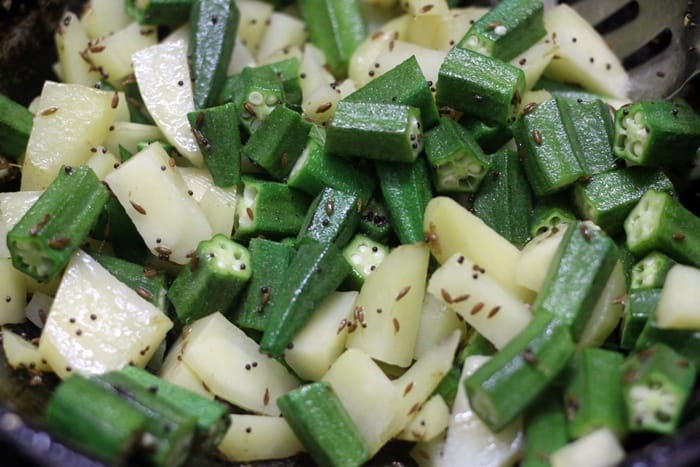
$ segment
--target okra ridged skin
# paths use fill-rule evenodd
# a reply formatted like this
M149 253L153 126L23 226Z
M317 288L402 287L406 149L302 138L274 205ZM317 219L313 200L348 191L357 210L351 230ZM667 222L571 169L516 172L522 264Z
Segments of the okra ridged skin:
M97 253L91 253L94 259L118 279L134 289L140 296L159 308L164 311L166 310L166 277L164 272L134 263L115 256L110 256Z
M326 187L313 201L297 237L298 244L308 241L329 242L335 243L339 248L343 248L350 240L355 233L359 222L359 199L357 195Z
M193 2L193 0L150 0L142 7L143 2L136 0L126 0L125 7L126 11L133 19L141 24L175 26L183 23L188 20Z
M14 159L20 157L25 151L33 124L33 116L27 108L15 102L0 92L0 154L8 156Z
M469 49L506 61L510 60L528 48L546 35L543 19L544 6L540 0L504 0L491 9L474 23L456 46Z
M284 97L285 105L296 111L301 111L302 98L302 94L300 76L300 65L299 60L295 57L282 60L266 65L260 65L270 67L281 81L284 92Z
M643 258L635 263L631 269L630 289L662 288L668 271L678 263L661 252L656 251L652 251Z
M549 459L551 454L568 443L569 439L567 433L565 412L559 389L552 387L543 393L538 399L526 412L524 416L524 425L525 437L523 457L520 467L551 467Z
M7 234L7 245L12 257L13 266L40 282L49 282L54 279L68 262L72 255L86 239L91 229L96 223L101 211L109 196L107 189L88 166L64 166L53 181L30 209Z
M446 106L469 114L492 124L509 125L515 121L517 110L525 90L525 79L522 70L502 61L468 50L455 47L449 51L439 70L438 80L436 84L436 104L441 107Z
M332 121L326 132L325 151L334 155L409 163L415 161L423 147L422 140L423 133L419 108L389 103L370 103L341 100L338 104Z
M615 126L614 149L616 155L637 164L666 167L682 167L691 164L696 155L696 151L700 143L700 118L690 106L682 105L669 101L642 101L617 109L615 116Z
M511 140L513 136L511 126L490 125L477 118L467 115L463 115L459 122L481 147L486 154L490 154L498 150Z
M236 3L230 0L193 0L189 16L189 56L192 69L194 105L195 109L201 109L213 105L223 86L233 49L240 16Z
M245 67L241 73L230 78L225 84L218 101L222 101L221 94L224 94L222 103L231 102L235 103L238 116L242 126L250 133L256 132L264 119L273 111L276 106L284 104L284 90L283 85L273 69L269 67Z
M533 207L529 221L530 236L534 237L551 229L562 223L571 223L575 221L577 217L574 211L574 207L570 200L567 192L559 192L543 197L535 198L533 202Z
M246 248L221 234L217 234L209 240L200 242L191 259L189 264L184 266L168 290L168 298L173 305L179 322L184 325L215 312L227 310L232 304L250 278L251 274L250 254Z
M575 350L575 345L567 328L559 323L556 317L545 311L540 311L535 314L532 320L524 330L510 341L471 376L463 382L472 408L492 431L498 432L523 413L563 370Z
M89 237L98 240L105 240L110 242L116 246L143 246L143 240L134 224L114 194L110 192L108 197L98 217L97 221L89 233Z
M656 315L656 310L661 294L661 289L650 289L659 291L658 296L654 296L651 292L647 295L649 310L649 315L634 345L634 350L641 351L656 344L663 344L671 348L679 354L692 361L696 366L700 366L700 332L693 330L665 329L658 326Z
M634 349L638 340L643 332L646 325L652 315L653 315L660 297L661 288L645 288L643 289L630 289L625 300L625 307L621 325L620 344L621 349Z

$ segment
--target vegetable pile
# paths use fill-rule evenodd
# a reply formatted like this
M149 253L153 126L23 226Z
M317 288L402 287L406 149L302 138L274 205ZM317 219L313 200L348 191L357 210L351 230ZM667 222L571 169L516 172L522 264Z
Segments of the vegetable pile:
M108 464L132 461L152 466L180 465L198 451L236 463L287 458L304 452L322 466L362 466L394 438L412 443L411 457L421 466L609 466L621 461L635 433L670 434L681 425L700 359L700 220L676 198L681 183L697 176L700 118L684 100L629 102L627 72L592 26L566 5L546 8L540 0L504 0L490 10L443 0L303 0L296 2L245 0L91 0L80 16L66 12L56 33L57 76L27 108L0 95L0 176L9 179L21 168L19 191L0 192L0 319L4 354L12 367L35 374L54 373L62 380L46 407L46 427L63 440ZM24 338L13 324L28 321L41 330L35 342Z

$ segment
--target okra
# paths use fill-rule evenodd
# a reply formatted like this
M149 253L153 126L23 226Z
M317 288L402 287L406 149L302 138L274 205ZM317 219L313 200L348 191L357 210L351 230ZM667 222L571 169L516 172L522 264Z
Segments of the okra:
M400 242L404 244L416 243L424 240L423 220L425 208L432 197L432 188L430 182L430 177L425 159L421 157L411 164L402 164L384 161L375 161L375 167L384 201L388 211L391 224Z
M424 134L424 143L426 156L432 169L434 186L437 192L472 192L476 191L491 166L482 149L468 131L450 117L441 117L436 126Z
M293 247L285 243L259 238L252 238L248 245L251 261L251 277L238 305L232 315L232 321L238 326L245 329L260 331L264 330L269 314L269 309L272 303L276 301L282 284L286 279L287 269L294 253Z
M541 395L538 399L525 413L523 430L526 434L524 444L524 452L520 467L551 467L550 455L554 452L568 443L567 426L564 406L557 388L550 388Z
M270 304L268 312L269 316L260 343L260 351L275 356L281 356L294 337L310 318L323 300L341 284L349 272L350 266L344 261L340 249L333 243L324 243L309 241L301 245L291 261L286 274L286 279L280 286L276 301Z
M629 356L623 364L621 381L623 394L628 416L628 426L631 431L650 431L660 433L670 433L676 428L685 404L690 394L695 379L696 371L695 364L666 345L656 344Z
M146 1L140 0L126 0L125 7L126 11L133 19L141 24L157 25L176 26L185 22L188 20L193 2L193 0L150 0Z
M128 365L120 370L124 374L150 391L158 398L170 402L186 413L196 418L196 434L194 442L194 449L201 451L209 451L216 448L225 434L231 422L227 409L223 404L210 400L156 376L146 370L133 366Z
M242 155L247 157L257 165L264 169L269 175L278 180L283 180L287 177L306 146L311 124L301 118L300 114L282 105L275 106L275 108L250 137L242 149Z
M381 242L386 242L393 230L389 219L389 214L385 204L378 199L372 198L368 204L362 209L359 227L359 231L376 241Z
M578 340L604 287L608 280L618 259L617 249L613 240L592 223L578 221L569 225L553 258L541 288L532 306L533 314L546 312L554 315L556 320L569 329L574 340Z
M359 221L359 199L357 195L326 187L322 192L318 194L310 206L306 217L297 237L297 243L300 244L310 240L320 242L333 242L340 248L344 247L356 232Z
M457 366L453 366L449 371L442 379L432 395L439 395L449 407L452 407L458 391L461 377L461 367Z
M136 458L150 465L157 466L178 466L184 464L190 453L194 436L196 421L195 416L187 413L170 401L159 398L152 392L120 371L114 371L93 377L94 381L105 389L118 395L128 404L146 417L145 429L146 433L142 438L136 452Z
M168 297L174 306L176 314L180 323L187 324L217 311L223 312L231 306L251 276L251 265L249 251L243 246L236 243L222 234L218 234L210 239L200 242L192 256L189 265L183 267L168 290Z
M628 293L625 299L625 306L621 326L620 343L620 347L624 349L634 349L638 340L651 316L653 315L660 297L661 288L631 288Z
M652 251L657 250L669 256L679 262L700 267L700 218L682 206L680 202L667 193L653 190L649 190L643 196L636 206L631 210L624 223L624 228L629 249L637 256L645 255Z
M463 115L459 122L480 146L485 153L490 154L502 147L513 137L512 131L510 126L497 125L493 124L488 124L477 118L467 115Z
M265 118L273 111L275 107L284 103L284 88L272 67L246 67L237 77L228 83L230 90L230 99L236 106L236 110L243 127L252 133L259 128Z
M656 251L652 251L643 258L634 264L631 270L631 274L630 289L651 288L661 288L668 272L677 262L672 259L663 253Z
M255 236L262 236L273 239L278 239L297 234L303 223L310 201L306 194L291 188L283 183L269 181L242 176L243 189L236 206L236 222L233 239L237 241L246 241Z
M361 9L359 0L300 0L298 4L303 18L308 29L310 41L316 46L323 51L326 60L336 78L343 78L347 73L348 64L353 53L364 41L367 36L367 29Z
M342 250L343 256L350 266L350 271L345 282L350 287L354 289L359 290L367 277L373 272L389 252L389 247L370 238L358 232Z
M414 107L390 103L370 103L341 100L337 105L335 115L326 133L325 149L328 153L341 156L366 158L409 163L415 161L423 147L423 133L420 110Z
M493 154L490 161L491 168L476 193L473 202L474 213L493 229L516 246L521 247L529 240L529 219L532 208L532 194L521 162L516 152L508 149L504 149Z
M645 305L649 307L649 314L644 326L635 343L634 350L641 351L657 344L663 344L671 348L679 354L692 361L696 366L700 364L700 332L693 330L671 329L667 329L660 327L657 317L658 302L661 297L661 289L649 289L659 292L656 297L651 291L647 297L650 302Z
M40 282L49 282L54 279L68 262L72 255L86 239L90 231L95 224L109 195L107 188L101 183L93 171L88 166L63 166L54 180L29 210L7 234L7 243L14 267Z
M351 467L364 464L370 457L370 452L356 426L340 400L329 384L325 382L315 382L290 391L277 399L277 404L289 425L316 463L321 466L344 467Z
M203 156L205 164L211 174L216 186L225 188L239 184L241 175L241 138L239 124L234 103L230 103L188 113L188 119L194 135Z
M414 55L404 61L346 97L345 100L355 102L394 103L420 108L421 118L425 130L430 129L438 123L439 116L437 107L431 91L431 84L426 79Z
M544 6L541 0L504 0L491 9L474 23L456 46L468 49L505 61L509 61L527 49L546 35L543 19Z
M556 317L546 312L535 313L532 320L523 331L512 339L480 368L463 382L472 408L485 424L494 432L498 432L526 410L561 372L574 352L574 343L566 326L561 325Z
M680 167L692 163L700 142L700 119L691 107L668 101L643 101L617 109L615 116L615 126L614 149L616 155L637 164L667 167Z
M133 246L143 245L143 240L133 222L129 217L124 208L119 202L116 197L111 192L100 213L97 221L90 232L89 237L98 240L105 240L110 242L115 246L122 246L126 245Z
M551 230L560 224L574 222L577 218L572 205L569 199L568 193L563 192L559 192L547 196L536 198L533 203L533 208L530 217L529 223L530 235L534 237L540 234Z
M125 260L114 256L92 253L93 258L119 280L135 290L139 295L160 309L166 311L167 304L166 301L166 279L165 274L161 271Z
M284 92L284 97L285 105L296 111L301 111L302 93L300 75L300 65L299 60L295 57L264 65L259 65L262 67L269 67L273 70L280 81L281 81Z
M46 428L67 442L99 460L114 465L123 463L131 456L142 439L145 432L147 417L129 404L118 395L92 380L75 373L57 386L50 399L45 412Z
M446 106L476 117L490 124L509 125L514 122L524 91L525 82L522 70L502 61L476 52L455 47L449 51L440 67L436 87L436 102L438 106Z
M236 2L229 0L193 0L189 16L189 55L193 78L194 109L200 109L212 106L217 98L223 86L232 54L240 16Z
M1 93L0 94L0 154L16 159L22 155L25 151L33 124L33 117L30 111L25 107Z
M566 127L559 111L556 100L550 99L539 104L530 112L519 119L514 126L514 136L523 160L527 175L534 193L538 196L545 196L564 189L571 185L577 180L586 175L567 136Z
M656 168L633 166L596 174L579 181L574 186L574 196L575 204L582 218L591 220L610 235L615 235L622 232L625 219L630 212L648 190L653 190L669 192L674 191L674 186L670 179L660 170Z
M620 437L627 431L626 418L620 385L620 380L622 375L621 366L624 360L624 356L616 351L597 348L582 348L573 357L569 368L563 393L563 399L567 423L567 433L573 439L578 439L597 429L606 427Z
M471 356L492 356L496 351L496 347L482 334L478 332L473 328L470 328L465 347L461 350L456 359L456 362L462 365L466 359Z

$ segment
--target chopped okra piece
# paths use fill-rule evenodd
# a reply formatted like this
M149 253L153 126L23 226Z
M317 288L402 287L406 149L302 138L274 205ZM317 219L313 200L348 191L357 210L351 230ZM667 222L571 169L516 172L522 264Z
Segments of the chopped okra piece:
M655 250L659 251L682 263L700 267L700 218L682 206L680 202L667 193L653 190L648 190L636 206L631 210L624 223L624 229L627 236L627 245L632 253L638 256L644 255Z
M367 205L362 209L359 227L359 231L363 233L373 240L380 242L386 242L393 230L389 219L389 212L384 203L374 198L373 197Z
M485 153L490 154L494 152L506 144L513 137L511 127L502 125L488 124L477 118L468 115L464 115L459 120L460 123L479 145Z
M574 340L578 341L604 288L618 260L617 248L613 240L596 226L588 222L577 221L568 227L555 253L536 299L532 306L533 313L547 312L553 314L556 320L569 329Z
M475 195L473 203L474 213L493 229L516 246L521 247L529 240L529 219L532 208L532 193L525 174L523 166L516 152L508 149L504 149L493 154L490 161L491 169L485 177Z
M434 128L428 131L424 135L425 154L432 168L434 185L438 193L451 192L472 192L476 191L489 169L490 165L483 151L468 131L450 117L442 117Z
M302 243L309 240L321 242L333 242L341 248L347 244L355 233L359 222L359 199L357 195L326 187L313 201L297 237L297 242Z
M555 99L549 99L537 105L532 111L522 116L514 126L514 136L523 159L527 175L533 190L537 196L544 196L564 189L571 185L578 179L587 175L580 163L566 133L566 128Z
M311 125L298 113L282 105L278 105L251 136L243 147L241 154L247 157L277 180L282 180L286 178L301 155L306 145Z
M525 412L523 429L526 434L524 444L523 458L521 462L521 467L551 467L550 458L551 454L568 443L569 439L567 433L564 407L558 389L553 388L544 392L530 408Z
M637 164L667 167L681 167L691 163L700 144L700 119L691 107L668 101L643 101L617 109L615 116L615 126L614 149L616 155Z
M189 265L184 266L168 290L168 297L173 304L180 323L187 324L217 311L227 310L233 303L251 276L251 267L250 254L245 247L234 242L222 234L217 234L209 240L200 242L192 256Z
M216 186L225 188L239 184L241 175L241 137L235 105L231 103L208 108L188 113L189 122L203 156L205 164L211 174Z
M423 134L420 110L414 107L390 103L370 103L341 100L338 104L331 125L327 128L325 146L326 151L335 155L402 162L414 162L423 148Z
M269 315L260 344L260 351L275 356L280 356L311 317L323 300L341 284L351 268L343 258L340 249L333 243L324 243L309 241L301 245L290 263L286 273L286 278L278 290L277 300L269 305Z
M574 222L577 218L573 206L569 199L568 193L559 192L546 196L535 199L533 204L533 209L529 217L530 227L530 235L533 237L548 231L556 227L560 224Z
M315 382L290 391L277 399L277 404L288 423L307 451L318 465L338 467L350 467L364 464L370 457L370 452L361 434L337 395L327 382Z
M275 73L278 78L282 83L285 99L285 104L289 107L296 111L301 111L302 95L300 76L300 61L295 57L264 65L260 65L260 67L270 67Z
M163 311L166 311L167 304L166 301L166 278L164 273L155 269L131 262L118 257L92 253L92 256L111 274L124 283L132 288L142 297Z
M17 103L0 93L0 155L8 156L15 159L21 156L25 151L33 124L33 117L30 111L25 107Z
M284 89L282 83L273 69L266 67L246 67L236 78L230 82L231 89L230 100L236 104L236 110L243 127L252 133L256 131L275 107L284 103Z
M670 433L677 427L683 409L692 389L696 373L696 368L694 363L664 344L656 344L627 357L623 365L621 381L623 394L628 416L628 426L631 431L650 431L660 433Z
M108 190L99 180L93 171L87 166L64 166L53 181L28 211L7 234L7 246L10 251L13 264L16 268L40 282L49 282L58 275L73 254L86 239L90 231L96 223L101 211L109 196Z
M346 283L351 287L359 290L367 277L373 272L389 252L389 247L370 238L365 235L358 233L352 239L345 247L342 252L345 259L351 268L347 278Z
M640 334L634 344L634 349L638 351L642 350L657 344L663 344L671 348L679 354L691 360L696 366L700 364L700 333L695 330L675 329L667 329L660 326L657 318L658 306L662 289L649 289L648 294L644 297L648 302L642 305L649 308L648 317Z
M281 285L286 279L288 266L294 253L294 247L283 242L277 242L261 238L252 238L248 245L251 261L251 277L238 305L232 314L232 322L242 328L259 331L264 331L269 314L269 308L277 299Z
M660 288L631 288L628 293L625 299L625 306L621 324L620 347L624 349L634 349L638 340L651 316L653 315L659 301L661 290Z
M474 23L456 46L468 49L503 60L508 61L527 49L546 35L543 19L544 6L541 0L505 0L500 2Z
M361 8L361 0L300 0L298 4L303 18L308 29L310 41L316 46L323 51L326 60L336 78L344 78L347 73L347 68L353 52L363 43L367 36L367 29Z
M90 232L89 237L98 240L105 240L110 242L114 245L124 246L122 245L139 246L143 245L143 240L139 234L133 222L129 217L124 208L117 199L111 192L101 211L97 221Z
M223 86L232 54L240 16L236 2L229 0L193 0L189 17L189 55L192 69L194 105L195 109L200 109L214 105Z
M652 251L643 258L634 264L631 270L630 290L631 289L661 288L668 272L677 262L659 251Z
M283 183L269 181L243 176L243 193L239 196L236 206L236 222L233 239L237 241L245 241L255 236L263 236L267 238L278 239L297 234L302 225L307 212L310 201L307 195L290 187Z
M185 22L188 20L193 2L193 0L126 0L125 7L127 14L140 24L176 26Z
M590 220L606 231L610 235L616 235L622 231L625 218L648 190L671 192L675 189L670 179L659 168L632 166L596 174L579 181L574 186L574 202L582 218Z
M345 100L355 102L388 102L416 107L420 109L422 122L426 130L436 125L439 117L437 107L431 91L431 84L426 79L416 59L413 55L404 61L346 97Z
M513 338L481 367L463 382L472 408L481 419L492 431L497 432L505 427L528 408L559 374L564 368L574 352L575 347L567 327L560 324L557 318L544 310L535 314L532 320L525 329Z
M439 70L439 76L436 86L436 102L438 106L446 106L482 119L490 124L509 125L514 122L525 88L524 73L520 69L500 60L489 57L476 52L455 47L449 51Z

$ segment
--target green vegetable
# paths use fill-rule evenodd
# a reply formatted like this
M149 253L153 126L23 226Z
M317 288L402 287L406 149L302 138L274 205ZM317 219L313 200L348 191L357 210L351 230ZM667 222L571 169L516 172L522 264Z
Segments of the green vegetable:
M125 260L117 257L100 254L92 253L93 257L114 276L121 281L131 287L142 297L164 311L166 311L166 279L165 274L161 271Z
M125 5L126 12L136 21L142 24L161 25L175 26L184 22L189 18L191 8L194 0L149 0L145 2L138 0L126 0Z
M621 325L620 347L624 349L634 349L648 322L654 313L660 297L660 288L631 288L628 293L625 302L625 307Z
M666 255L657 251L652 251L643 258L634 264L631 270L631 274L630 289L651 288L658 288L662 287L668 271L677 263Z
M21 156L25 151L33 124L33 117L27 108L15 102L0 92L0 155L8 156L15 159Z
M314 200L309 208L307 215L297 237L298 244L308 241L333 242L340 248L344 247L356 232L359 221L359 200L357 195L348 193L328 187L323 190Z
M363 234L357 233L342 250L343 256L351 268L345 283L355 289L360 289L366 279L376 268L390 251L387 245L377 242Z

